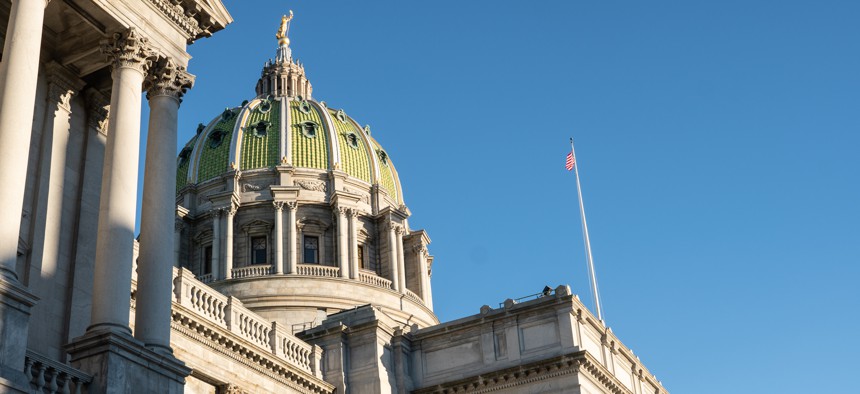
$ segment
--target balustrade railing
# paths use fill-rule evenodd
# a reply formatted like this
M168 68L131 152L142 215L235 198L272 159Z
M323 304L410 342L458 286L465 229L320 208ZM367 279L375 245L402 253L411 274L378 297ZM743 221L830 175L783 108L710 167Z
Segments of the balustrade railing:
M391 289L392 281L389 280L376 275L377 274L367 271L359 270L359 278L361 282L369 284L374 286L381 287L387 289Z
M243 278L256 277L270 275L272 271L272 266L268 264L263 265L254 265L238 268L232 268L232 277L236 279Z
M420 304L423 304L423 300L416 294L410 290L409 289L405 289L405 293L406 297L407 298L411 300Z
M332 277L340 277L340 268L336 267L313 264L297 264L297 275L309 276Z
M196 279L205 284L211 283L214 279L213 274L209 273L208 274L204 274L200 275L197 276Z
M321 377L320 365L322 353L321 348L304 343L275 322L270 322L244 307L241 301L234 297L224 295L197 280L191 272L184 268L178 269L174 268L174 301L202 318L219 327L223 328L301 369Z
M28 350L26 354L24 371L25 375L29 380L33 392L40 393L46 392L53 393L71 393L78 394L87 393L92 377L65 364L50 359Z

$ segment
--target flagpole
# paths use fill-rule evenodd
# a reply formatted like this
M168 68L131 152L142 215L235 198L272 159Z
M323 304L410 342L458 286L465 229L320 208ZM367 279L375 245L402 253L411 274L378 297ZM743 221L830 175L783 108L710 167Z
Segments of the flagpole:
M571 154L573 158L576 181L577 192L581 217L582 230L590 279L591 288L593 295L597 316L600 321L603 321L598 289L594 267L588 231L581 190L580 181L578 170L578 163L576 163L574 146L573 142L573 138L570 138L571 150Z

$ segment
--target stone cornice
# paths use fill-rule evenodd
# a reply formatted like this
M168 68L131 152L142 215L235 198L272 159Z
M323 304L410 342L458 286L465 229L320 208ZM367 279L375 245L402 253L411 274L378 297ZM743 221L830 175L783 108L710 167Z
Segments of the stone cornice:
M527 364L504 369L470 377L456 381L422 388L412 391L416 394L485 393L509 389L526 384L574 373L584 373L591 377L610 393L617 394L632 394L630 390L625 387L589 354L584 350Z
M248 346L244 340L234 337L232 333L210 324L205 320L197 318L195 313L174 302L171 327L173 332L181 334L196 342L205 346L259 373L300 392L325 393L333 393L333 388L329 384L310 375L286 365L281 361L271 356L270 352L260 351L254 346Z

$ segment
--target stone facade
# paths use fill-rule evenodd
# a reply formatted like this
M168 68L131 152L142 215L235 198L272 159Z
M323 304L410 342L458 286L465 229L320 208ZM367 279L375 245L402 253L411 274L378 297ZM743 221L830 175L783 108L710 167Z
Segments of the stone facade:
M176 121L183 94L193 85L186 45L222 29L233 20L219 0L92 1L0 0L0 32L4 41L0 76L0 204L15 213L0 223L0 392L372 393L537 392L654 394L667 392L632 353L562 285L525 302L506 301L500 308L482 307L477 315L441 324L433 312L431 281L434 260L427 231L412 228L397 172L384 148L354 118L311 97L312 87L304 66L291 53L288 35L292 15L282 18L275 59L264 62L255 97L217 114L175 157ZM140 115L144 96L150 106L140 239L134 237Z

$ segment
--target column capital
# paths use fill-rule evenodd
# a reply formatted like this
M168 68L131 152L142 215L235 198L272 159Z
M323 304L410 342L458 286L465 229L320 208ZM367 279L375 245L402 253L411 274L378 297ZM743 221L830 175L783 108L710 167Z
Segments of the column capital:
M238 204L234 203L231 203L230 206L226 207L226 211L229 216L234 216L237 212L239 207Z
M152 99L153 97L164 96L173 98L177 100L181 103L182 98L186 91L194 85L195 76L187 72L185 67L177 64L171 58L160 58L156 64L150 69L149 74L145 82L145 88L147 91L147 99Z
M101 93L94 89L90 89L85 92L88 109L87 119L89 127L95 130L99 133L106 136L107 135L108 123L110 111L110 104L108 99Z
M283 210L284 207L286 202L284 201L273 201L272 203L273 205L275 210L279 212Z
M355 208L352 208L348 210L348 216L353 217L353 218L358 217L361 212L360 210Z
M179 218L176 218L175 221L175 231L177 232L181 232L186 226L186 225L183 219Z
M346 216L349 213L350 209L346 207L339 206L335 208L335 213L342 216Z
M61 65L52 61L45 65L48 82L49 82L48 93L49 104L56 104L58 108L63 109L70 113L71 109L70 102L72 97L76 94L84 87L85 83L78 78L75 74Z
M218 218L224 213L225 209L226 208L214 208L209 210L209 215L213 217L214 218Z
M286 202L287 206L290 211L293 211L297 210L298 205L296 201L290 201Z
M395 222L390 222L389 225L390 227L396 234L401 235L405 232L403 226Z
M151 66L156 54L149 44L148 39L140 35L135 28L132 27L124 31L115 33L109 38L101 41L101 52L106 55L111 63L112 70L120 68L132 68L145 74Z

